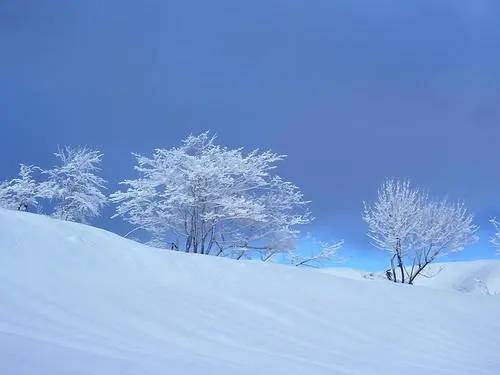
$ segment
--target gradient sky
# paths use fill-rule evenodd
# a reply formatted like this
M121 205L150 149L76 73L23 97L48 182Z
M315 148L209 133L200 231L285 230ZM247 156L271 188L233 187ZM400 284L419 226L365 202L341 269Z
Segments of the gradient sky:
M482 227L482 241L453 259L487 258L496 256L487 239L493 233L487 219L500 213L500 2L479 0L361 1L262 0L244 1L66 1L0 1L0 180L16 174L19 162L51 166L56 145L90 145L105 152L104 173L113 191L118 181L131 176L133 161L130 152L148 153L155 147L172 147L188 134L211 130L218 134L220 142L229 146L270 149L289 156L279 169L281 175L299 185L311 202L316 221L305 230L324 240L345 238L347 265L369 268L381 267L385 258L369 246L360 214L363 200L373 200L377 187L386 176L406 177L436 195L465 200ZM112 212L110 208L96 224L123 234L126 225L108 219Z

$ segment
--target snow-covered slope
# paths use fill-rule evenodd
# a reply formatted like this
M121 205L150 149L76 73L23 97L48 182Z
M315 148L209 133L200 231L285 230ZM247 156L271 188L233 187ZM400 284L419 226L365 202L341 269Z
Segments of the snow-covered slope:
M424 288L415 288L379 281L367 282L284 266L236 261L155 250L124 239L105 231L77 224L61 222L40 216L0 210L0 375L99 374L107 375L192 374L421 374L500 374L500 299Z
M420 277L415 281L415 285L428 287L438 289L450 290L475 294L500 296L500 260L476 260L476 261L436 263L428 267L425 272L426 277ZM322 269L320 271L329 274L358 280L385 279L384 273L371 273L364 271L349 268L337 267Z
M416 285L428 286L433 288L453 290L469 293L493 295L500 295L500 260L476 260L478 261L456 262L441 263L432 266L427 274L433 277L427 278L421 278L416 281Z

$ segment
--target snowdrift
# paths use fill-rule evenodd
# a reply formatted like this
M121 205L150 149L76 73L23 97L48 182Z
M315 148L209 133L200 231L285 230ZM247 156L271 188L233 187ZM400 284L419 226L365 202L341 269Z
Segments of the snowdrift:
M500 374L500 298L392 284L382 281L353 280L315 271L276 265L237 261L163 251L146 247L108 232L87 226L58 221L42 216L0 210L0 375L103 374L107 375L212 374L230 375L249 374Z
M500 296L500 260L477 260L477 261L441 263L432 266L429 274L432 278L421 278L417 281L417 285L420 285L435 288L453 290L468 293Z
M415 286L423 286L437 289L450 290L466 293L495 296L500 296L500 260L478 260L474 261L450 262L437 263L429 266L424 273L427 277L419 277L415 282ZM383 272L368 272L349 268L337 267L333 267L319 270L321 272L337 276L360 280L375 280L373 279L386 280L385 276Z

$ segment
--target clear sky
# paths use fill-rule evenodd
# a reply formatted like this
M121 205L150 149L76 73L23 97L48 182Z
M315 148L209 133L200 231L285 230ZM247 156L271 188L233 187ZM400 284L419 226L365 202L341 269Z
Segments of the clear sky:
M384 259L369 246L360 214L363 200L373 200L377 187L386 176L406 177L438 196L464 200L482 227L482 241L454 259L494 257L494 251L487 242L492 231L487 218L500 215L500 2L496 0L342 1L282 0L224 1L62 1L0 1L0 180L12 177L20 162L49 167L54 161L51 154L61 144L97 146L105 154L104 175L110 182L110 190L116 189L116 183L132 174L131 152L147 153L156 147L173 147L187 134L212 129L224 145L266 148L289 155L279 170L281 175L299 185L311 202L316 222L306 229L324 240L345 238L347 264L369 268L378 267ZM97 225L122 233L127 229L121 222L109 220L110 208Z

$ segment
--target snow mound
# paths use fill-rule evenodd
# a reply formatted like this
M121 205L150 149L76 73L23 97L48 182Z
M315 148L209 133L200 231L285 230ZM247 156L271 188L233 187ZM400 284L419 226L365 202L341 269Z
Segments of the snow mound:
M448 262L432 264L424 271L425 277L420 277L415 280L415 285L428 287L436 289L450 290L474 294L500 296L500 260L478 260L474 261ZM368 272L350 268L338 267L322 269L319 271L325 273L337 276L358 280L387 280L382 272Z
M424 288L416 288L379 281L369 282L338 277L323 273L284 266L230 260L163 251L146 247L108 232L87 226L59 221L36 215L0 210L0 373L8 375L101 374L105 375L216 374L226 375L253 374L400 374L500 374L500 299Z
M500 260L476 260L478 261L456 262L441 263L432 266L427 273L431 278L421 278L416 281L416 285L420 285L440 289L454 290L469 293L489 295L500 295Z

